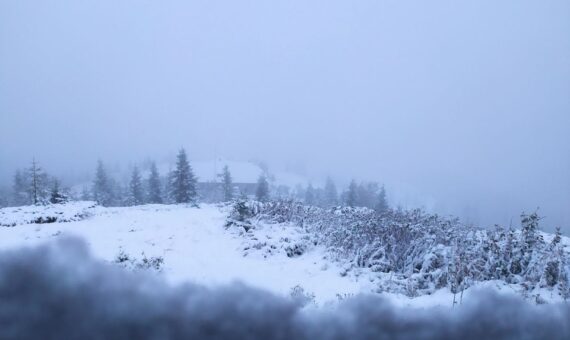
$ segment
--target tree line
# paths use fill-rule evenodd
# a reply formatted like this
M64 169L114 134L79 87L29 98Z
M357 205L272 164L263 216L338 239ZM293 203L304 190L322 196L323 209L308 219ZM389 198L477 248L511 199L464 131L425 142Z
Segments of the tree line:
M103 161L98 160L92 183L83 187L81 193L75 192L62 185L60 180L47 174L34 159L30 167L22 170L17 170L14 176L11 192L3 195L4 199L0 201L0 205L5 206L38 205L63 203L70 200L92 200L103 206L131 206L145 204L190 204L195 206L200 202L228 202L238 198L253 198L262 202L278 199L288 199L302 202L306 204L326 208L338 206L365 207L381 212L389 208L385 187L375 182L361 182L351 181L346 190L339 193L333 180L328 177L323 187L314 186L310 183L305 187L298 185L293 189L285 185L272 185L268 174L264 171L258 178L253 192L244 192L234 183L230 169L226 164L218 176L215 185L199 187L198 180L190 163L186 152L183 148L177 153L175 167L162 177L155 163L151 162L144 172L137 164L133 167L128 180L120 182L110 175Z
M17 170L14 176L11 201L4 199L6 206L9 203L16 206L27 205L40 205L52 203L53 204L63 203L69 200L68 191L61 186L60 180L55 177L51 176L42 169L34 158L29 168L21 170Z

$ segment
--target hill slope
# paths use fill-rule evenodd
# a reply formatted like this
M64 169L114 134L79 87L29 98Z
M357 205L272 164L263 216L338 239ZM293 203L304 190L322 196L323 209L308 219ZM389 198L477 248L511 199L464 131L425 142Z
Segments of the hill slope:
M258 221L255 227L247 232L244 228L225 226L231 207L203 205L199 208L170 205L151 205L123 208L105 208L82 202L76 202L61 206L12 208L0 209L0 222L9 220L12 227L0 228L0 249L29 246L67 236L77 236L86 240L95 256L110 262L116 262L118 256L125 256L138 263L144 259L155 258L163 259L160 272L170 283L189 281L209 285L219 285L234 281L240 281L252 286L262 288L284 296L295 295L322 306L359 293L379 293L379 280L392 280L391 276L380 275L367 268L348 268L346 262L333 260L330 253L309 230L289 222L278 223ZM453 296L446 287L432 293L411 299L401 294L382 293L396 303L415 306L441 305L452 306ZM490 281L476 286L490 286L508 294L513 294L518 289L501 281ZM39 219L50 223L36 223L39 216L55 215L78 217L60 221L47 218ZM557 301L559 297L546 291L541 295L546 302ZM465 292L463 299L470 297L470 289Z

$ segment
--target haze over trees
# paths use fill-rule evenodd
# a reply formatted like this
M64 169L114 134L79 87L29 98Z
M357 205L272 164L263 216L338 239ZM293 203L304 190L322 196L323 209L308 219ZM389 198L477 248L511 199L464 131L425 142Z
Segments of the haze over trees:
M144 203L144 190L141 176L139 170L139 169L136 165L133 169L129 185L129 190L128 201L129 205L139 205Z
M263 202L268 200L269 198L269 184L267 178L265 174L261 174L263 175L260 175L257 182L256 195L256 199Z
M17 170L14 176L13 185L13 193L12 204L19 206L29 204L32 202L29 198L29 189L27 184L27 180L24 175L20 170Z
M163 202L161 185L160 176L155 162L152 162L150 166L150 172L149 177L147 181L148 185L148 192L147 199L148 203L159 204Z
M60 203L70 200L93 200L103 206L118 206L147 204L179 204L183 203L196 205L200 202L208 203L219 202L230 202L238 198L255 198L260 201L279 200L298 200L306 204L326 208L342 205L358 207L367 207L382 212L389 207L385 188L376 182L360 182L352 181L340 196L336 184L331 178L326 178L323 188L310 183L306 186L299 184L292 188L284 184L273 184L273 178L265 167L264 173L258 177L254 190L242 191L243 187L235 184L229 167L225 165L216 177L216 181L203 183L200 187L185 150L181 148L176 157L176 162L169 172L161 175L155 162L149 161L142 167L136 163L126 179L115 174L110 174L102 160L97 161L93 178L90 185L77 186L71 191L61 184L60 180L47 174L34 160L29 168L15 171L11 190L0 199L2 206L18 206L32 204Z
M336 186L332 179L329 177L327 177L324 189L324 198L323 205L327 207L333 207L338 205L338 194Z
M63 191L61 187L60 182L57 178L53 178L52 183L52 187L51 189L49 202L53 204L59 204L67 202L69 199L68 194Z
M564 250L560 230L547 242L539 228L540 216L536 213L521 215L521 228L517 230L498 227L493 230L478 229L462 224L456 219L439 217L420 210L395 210L390 205L385 187L377 182L352 180L339 197L336 185L331 178L327 178L322 188L310 182L306 187L299 185L292 189L283 184L271 185L265 172L258 178L254 193L235 197L236 188L229 168L226 164L218 175L219 182L211 182L201 188L218 195L198 191L198 182L185 151L181 149L177 155L174 169L162 177L153 161L145 169L135 164L127 180L120 182L111 176L102 161L98 161L90 190L70 195L57 178L48 176L34 160L26 170L15 170L11 204L58 204L87 197L96 200L101 206L113 206L168 203L197 205L205 197L218 197L216 202L230 202L239 215L237 219L242 224L257 213L263 219L298 222L313 229L332 253L339 257L351 259L354 266L372 269L376 272L397 274L385 288L411 296L428 294L447 286L453 294L460 294L476 281L498 280L527 287L529 292L542 287L556 291L566 299L570 298L570 285L566 269L569 264L568 254Z
M4 205L10 204L15 206L26 205L41 205L49 203L53 203L52 201L64 200L67 195L64 188L62 188L58 179L54 177L51 178L33 158L30 167L23 170L16 170L13 178L11 199L4 198ZM55 189L57 190L56 195L58 197L53 197Z
M354 207L358 205L357 199L358 191L358 187L355 180L352 180L349 185L347 190L343 195L343 199L345 204L350 207Z
M108 177L107 172L102 161L98 160L97 166L95 174L95 178L93 184L92 192L92 196L95 201L103 206L109 206L114 204L115 198L114 182Z
M233 182L229 168L226 164L223 169L221 174L219 176L221 179L222 186L223 202L227 202L231 201L234 197L234 191Z

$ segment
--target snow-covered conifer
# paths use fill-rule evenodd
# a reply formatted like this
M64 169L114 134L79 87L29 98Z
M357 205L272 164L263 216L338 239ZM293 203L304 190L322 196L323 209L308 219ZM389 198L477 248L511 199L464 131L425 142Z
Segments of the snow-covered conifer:
M155 163L153 162L150 166L150 174L148 180L148 192L147 199L149 203L158 204L163 203L161 186L160 177Z
M131 178L129 184L128 197L127 201L129 205L139 205L144 203L144 191L142 181L139 170L137 166L135 166L132 171Z
M387 211L389 208L386 196L386 191L384 186L382 186L377 196L376 204L374 209L379 213L383 213Z
M20 170L17 170L14 176L12 190L12 204L16 206L26 205L31 203L28 187L29 187L27 178L22 173Z
M234 197L234 189L232 177L228 166L226 165L225 165L222 171L222 172L219 176L221 180L222 187L223 201L226 202L231 201Z
M197 204L197 193L196 189L197 181L188 160L185 150L181 148L177 156L177 161L175 170L171 173L171 195L175 203L188 203Z
M332 179L329 177L326 181L324 189L324 200L323 205L326 207L333 207L337 205L338 203L338 194L336 186Z
M48 194L48 179L47 175L37 163L34 158L32 164L28 170L29 195L31 199L31 203L35 205L40 204L44 204L47 202Z
M59 180L55 177L52 182L52 186L50 194L50 200L49 198L50 203L55 204L59 204L67 202L69 199L68 195L62 190Z
M358 200L358 187L355 180L352 180L350 183L348 188L345 194L345 202L344 202L346 206L353 207L357 206Z
M103 206L111 206L114 202L114 195L113 186L110 179L109 179L103 163L100 159L97 164L95 179L93 183L92 194L93 199L98 203Z
M259 201L263 202L268 200L269 198L269 184L265 175L263 173L258 179L257 183L256 194L256 199Z
M310 182L305 192L305 198L304 200L306 205L315 205L316 203L316 195L315 190L311 183Z

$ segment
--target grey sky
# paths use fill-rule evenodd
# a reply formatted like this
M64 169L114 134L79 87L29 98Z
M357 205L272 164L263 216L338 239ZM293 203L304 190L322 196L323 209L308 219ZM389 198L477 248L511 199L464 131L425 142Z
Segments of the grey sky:
M167 156L183 144L194 158L209 158L219 155L236 159L264 159L273 167L301 166L314 177L330 174L341 180L353 177L381 180L393 186L410 187L438 211L457 213L482 223L505 222L522 211L540 206L549 226L559 224L570 230L570 1L128 1L17 1L0 1L0 178L8 178L16 167L26 166L34 154L46 168L59 173L91 170L99 157L110 162Z

